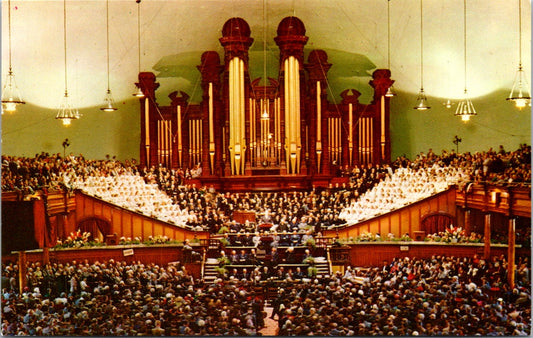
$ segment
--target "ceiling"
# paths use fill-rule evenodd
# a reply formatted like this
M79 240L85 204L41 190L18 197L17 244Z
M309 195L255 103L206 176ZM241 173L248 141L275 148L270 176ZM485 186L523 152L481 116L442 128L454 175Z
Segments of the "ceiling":
M139 5L133 0L109 0L109 49L110 87L117 102L130 100L139 69L156 73L161 86L157 93L159 104L168 104L167 94L180 89L198 100L200 88L198 66L203 51L216 50L223 56L223 50L218 40L225 21L232 17L241 17L249 23L254 41L250 51L250 70L252 79L263 77L265 64L268 76L277 77L279 51L273 39L279 22L285 17L293 15L303 20L309 39L305 50L325 49L333 66L329 73L331 101L339 100L342 89L355 88L363 93L361 101L369 101L371 93L368 82L373 69L390 67L396 90L415 95L423 82L425 91L429 96L441 98L461 98L465 87L465 68L463 29L463 0L427 0L423 2L423 31L421 27L420 0L265 0L143 0ZM11 50L13 71L24 100L33 105L49 109L58 107L65 90L65 55L66 51L67 86L74 105L81 108L101 105L107 86L106 19L106 1L66 0L66 50L63 37L63 1L29 0L11 0ZM510 90L519 60L518 0L467 0L466 84L471 97L480 97L504 89ZM531 53L531 3L522 0L522 61L526 72L530 75ZM8 0L2 2L2 80L6 76L9 62L8 33ZM390 51L387 36L387 5L390 6ZM137 35L137 7L141 9L140 40ZM422 79L421 32L423 32L423 75ZM139 40L141 46L139 63Z

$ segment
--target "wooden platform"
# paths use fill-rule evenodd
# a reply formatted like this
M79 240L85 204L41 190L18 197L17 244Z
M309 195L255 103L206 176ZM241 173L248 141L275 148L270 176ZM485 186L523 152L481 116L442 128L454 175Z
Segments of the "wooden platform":
M229 176L220 178L216 177L203 177L199 179L201 185L215 188L218 191L240 192L261 191L271 192L282 191L307 191L319 187L325 188L330 186L349 182L347 178L341 178L328 175L297 175L295 174L281 175L270 174L266 175L260 175L255 171L252 175L234 176Z

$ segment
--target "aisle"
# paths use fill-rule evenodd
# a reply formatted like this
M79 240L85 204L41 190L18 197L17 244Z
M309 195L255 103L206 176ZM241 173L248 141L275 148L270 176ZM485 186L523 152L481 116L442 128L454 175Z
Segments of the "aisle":
M272 312L273 308L265 306L264 309L267 314L267 316L264 321L266 326L262 329L260 331L263 336L276 336L277 334L278 328L278 324L277 320L270 319L270 316ZM273 317L277 319L277 316Z

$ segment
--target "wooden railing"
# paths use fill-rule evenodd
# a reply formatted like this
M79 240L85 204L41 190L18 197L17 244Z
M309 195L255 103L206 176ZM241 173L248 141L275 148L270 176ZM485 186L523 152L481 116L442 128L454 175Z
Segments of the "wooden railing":
M531 186L526 186L510 185L504 186L487 183L469 183L460 189L456 189L456 204L461 207L481 210L487 212L494 212L503 214L507 216L512 216L531 217Z

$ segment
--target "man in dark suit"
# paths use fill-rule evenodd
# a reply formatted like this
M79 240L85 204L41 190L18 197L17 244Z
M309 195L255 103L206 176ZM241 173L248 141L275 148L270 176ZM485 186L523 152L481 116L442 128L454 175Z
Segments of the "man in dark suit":
M243 265L248 263L248 255L244 249L243 248L240 252L240 254L238 256L238 264L239 264Z
M237 251L233 250L232 251L229 258L231 262L231 264L239 264L239 255L235 252Z
M275 267L279 264L280 260L279 254L276 247L274 247L272 248L271 257L271 266L274 267Z
M289 264L293 264L296 263L296 256L294 251L294 247L289 247L286 252L285 261L285 262Z

